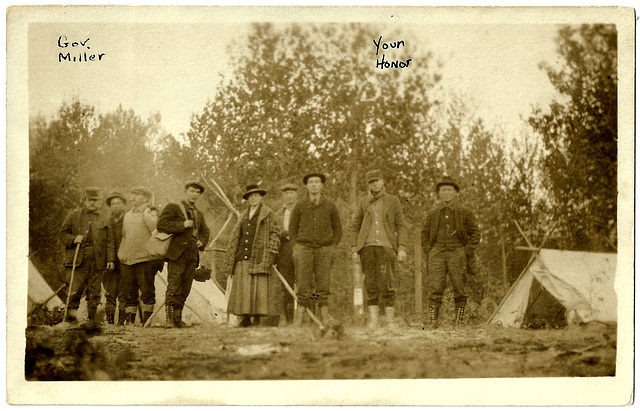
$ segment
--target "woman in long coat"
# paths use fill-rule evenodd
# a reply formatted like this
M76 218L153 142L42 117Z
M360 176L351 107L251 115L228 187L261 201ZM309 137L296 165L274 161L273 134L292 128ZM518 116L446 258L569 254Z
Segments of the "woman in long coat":
M228 313L243 317L240 326L245 327L259 324L259 316L279 315L281 310L281 288L277 277L272 271L272 267L279 249L279 232L273 211L267 206L261 203L262 197L267 193L256 185L248 185L242 199L248 200L249 206L239 217L239 221L235 227L227 249L222 271L227 276L233 273L231 290L228 305Z

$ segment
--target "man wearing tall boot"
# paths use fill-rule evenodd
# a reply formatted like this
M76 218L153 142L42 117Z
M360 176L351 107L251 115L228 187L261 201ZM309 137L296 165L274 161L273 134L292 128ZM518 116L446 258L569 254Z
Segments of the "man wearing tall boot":
M283 206L275 213L276 220L282 229L280 233L280 246L279 253L277 257L277 268L288 283L291 288L294 289L295 277L295 266L293 258L293 245L289 235L289 227L292 212L297 200L298 186L292 183L283 185L280 189L284 202ZM293 323L294 303L294 299L283 286L283 295L284 311L287 323L289 324Z
M109 222L108 215L100 212L102 200L99 187L89 187L85 189L83 200L83 207L71 211L66 217L58 234L59 241L64 247L64 263L70 287L66 321L72 323L77 322L77 312L83 292L87 301L88 324L93 327L96 322L96 313L101 297L101 285L104 269L113 269L115 258L115 250L109 246L110 238Z
M439 311L446 285L446 275L448 274L453 288L455 307L455 325L461 325L464 318L467 296L465 288L467 276L467 266L474 267L469 262L475 258L475 249L480 242L481 236L475 215L470 209L459 204L457 198L459 187L451 177L445 175L436 185L436 191L440 199L440 203L428 213L422 232L421 239L423 250L428 259L429 286L427 327L432 329L437 328Z
M397 261L405 261L408 235L404 216L400 202L397 196L386 193L381 170L371 170L366 175L369 193L358 200L354 217L350 229L350 236L352 251L352 258L356 260L360 258L365 279L365 286L368 298L369 321L368 328L375 329L379 326L379 311L383 306L387 325L391 327L395 326L395 305Z
M165 299L167 327L181 327L185 325L182 321L182 311L186 300L190 292L196 269L199 263L199 251L203 250L209 239L209 229L206 224L204 214L194 206L196 201L204 191L204 186L197 182L190 182L185 185L184 198L180 203L168 203L159 217L157 228L161 232L173 235L165 258L168 262L168 282Z
M116 259L114 268L104 272L103 281L102 285L105 291L105 297L106 301L105 308L105 313L108 324L114 324L117 302L118 314L118 325L124 325L126 297L125 290L120 281L121 273L119 260ZM110 247L117 251L121 242L122 237L125 209L127 202L126 198L119 193L114 192L106 199L106 203L110 210L109 228L112 234L110 237Z
M300 327L307 307L311 308L315 301L321 310L322 321L326 324L330 324L334 320L329 313L328 300L330 295L331 269L336 247L342 238L342 228L339 214L335 205L321 193L326 179L325 175L321 173L311 173L304 176L303 181L309 194L297 203L293 210L289 227L289 236L294 243L293 250L293 255L295 266L296 280L298 287L297 294L299 305L294 315L294 325Z
M118 255L121 265L122 285L125 289L126 296L125 319L127 324L134 324L139 303L139 298L142 302L142 316L140 320L143 325L153 312L155 303L155 276L157 269L157 259L147 250L146 245L156 227L158 218L153 206L149 202L152 194L150 190L142 186L138 186L131 189L133 208L124 216L122 241L118 250Z

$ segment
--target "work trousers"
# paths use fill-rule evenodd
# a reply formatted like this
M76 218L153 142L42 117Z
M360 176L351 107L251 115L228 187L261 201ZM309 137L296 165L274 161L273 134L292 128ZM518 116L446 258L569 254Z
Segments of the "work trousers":
M468 296L465 289L466 281L466 253L464 247L460 247L454 250L441 250L435 249L430 252L428 265L429 269L429 299L432 304L439 305L441 304L446 285L446 276L448 273L453 289L454 297L454 301L457 307L464 307Z
M297 295L300 305L311 308L311 304L315 299L319 307L327 306L330 293L330 279L331 269L334 252L334 247L330 246L315 248L309 247L299 244L295 244L293 248L293 255L295 266L296 279L298 287Z
M123 311L125 306L127 297L125 292L125 288L122 283L121 276L120 264L117 263L115 269L111 271L107 270L104 271L102 285L105 291L105 296L106 300L105 307L105 312L114 312L117 308Z
M73 276L73 281L71 285L68 309L78 309L83 292L87 301L88 308L97 308L100 303L101 295L101 286L103 270L96 268L95 255L93 247L84 247L82 262L80 266L76 267ZM72 267L66 267L67 282L71 281Z
M377 246L364 246L360 252L360 256L367 294L367 301L369 306L373 306L394 307L395 303L396 287L396 253L392 248Z
M139 297L144 305L154 305L156 301L155 298L155 277L157 266L157 261L148 261L129 265L125 264L121 264L121 272L123 291L126 296L126 307L137 307L139 303Z
M177 309L182 309L190 292L198 262L198 250L194 242L188 244L181 256L177 259L172 261L168 261L168 282L165 299L167 306L173 307Z

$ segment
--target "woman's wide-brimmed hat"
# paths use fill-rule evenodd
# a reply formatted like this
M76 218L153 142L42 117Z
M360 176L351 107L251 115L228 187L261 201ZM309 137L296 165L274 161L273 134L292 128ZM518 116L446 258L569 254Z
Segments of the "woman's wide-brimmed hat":
M117 192L113 192L108 198L107 196L106 203L109 207L111 203L111 202L114 198L118 198L121 199L124 204L127 204L127 199L121 194Z
M242 197L245 201L252 193L258 193L262 195L260 196L265 196L267 192L259 187L257 184L251 184L246 187L246 191L243 195Z

